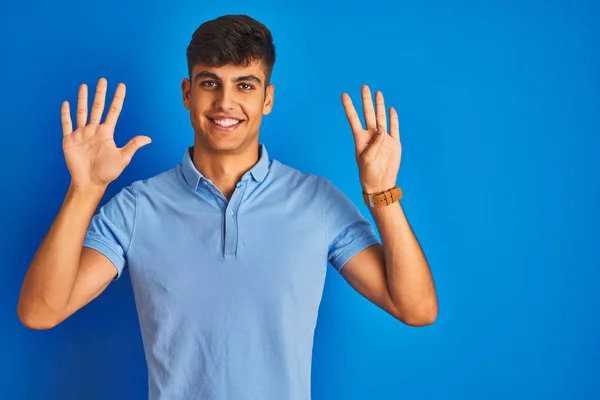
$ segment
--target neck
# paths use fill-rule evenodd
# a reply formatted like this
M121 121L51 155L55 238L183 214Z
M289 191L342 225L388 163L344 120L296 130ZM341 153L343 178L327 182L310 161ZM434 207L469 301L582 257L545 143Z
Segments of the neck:
M215 151L199 144L198 140L195 139L192 159L195 166L200 173L214 184L228 200L229 200L235 189L235 185L241 180L242 176L258 162L259 158L259 146L258 142L254 143L246 149L233 153L226 153Z

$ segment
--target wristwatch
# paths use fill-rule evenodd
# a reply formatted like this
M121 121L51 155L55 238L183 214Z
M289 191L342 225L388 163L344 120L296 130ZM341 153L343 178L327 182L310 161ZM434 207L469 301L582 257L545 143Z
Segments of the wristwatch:
M363 197L366 205L372 208L377 207L384 207L393 203L402 198L402 189L397 186L393 188L379 193L369 194L363 192Z

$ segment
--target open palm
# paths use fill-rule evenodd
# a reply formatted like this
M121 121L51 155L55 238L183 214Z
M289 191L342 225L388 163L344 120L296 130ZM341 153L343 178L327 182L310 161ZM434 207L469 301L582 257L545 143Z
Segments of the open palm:
M63 133L63 149L67 166L72 178L71 184L77 188L83 188L105 186L117 178L129 163L137 150L142 146L150 143L151 139L146 136L137 136L132 139L122 148L118 148L114 140L114 130L124 102L126 88L124 84L118 85L112 102L103 124L99 123L104 109L107 83L102 77L98 82L95 96L91 111L89 123L86 124L88 115L87 104L88 98L87 87L84 83L79 89L76 119L76 130L72 131L72 123L69 110L69 104L66 100L62 105L61 114Z
M390 189L395 186L401 159L401 144L399 138L399 127L398 116L394 108L390 108L390 127L388 135L386 112L382 92L376 92L376 109L374 109L370 90L367 85L363 85L361 89L363 109L366 129L363 129L361 122L349 96L346 92L342 96L342 102L354 136L357 165L358 163L361 184L365 193L376 193Z

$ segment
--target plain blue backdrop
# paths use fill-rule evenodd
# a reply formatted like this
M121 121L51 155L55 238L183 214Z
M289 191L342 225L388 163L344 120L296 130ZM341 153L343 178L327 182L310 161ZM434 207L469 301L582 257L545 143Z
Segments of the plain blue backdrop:
M127 83L127 98L114 136L119 147L138 134L151 136L153 143L141 149L121 176L110 185L101 205L125 185L174 167L193 140L189 114L182 106L180 84L186 73L185 49L194 30L203 22L224 14L249 14L271 28L278 55L272 78L276 88L274 112L263 120L261 139L272 157L301 170L330 178L372 220L362 201L352 135L341 104L340 94L347 91L359 107L361 84L383 91L387 105L399 110L403 151L398 183L404 190L403 207L431 264L440 304L438 320L426 328L407 327L361 297L330 266L316 332L312 373L313 399L600 399L599 228L599 78L600 8L597 3L557 1L357 2L311 1L293 4L270 2L108 1L46 1L4 6L0 14L1 68L1 180L0 399L144 399L147 395L147 371L129 276L110 285L102 295L53 330L31 331L18 322L16 307L21 284L32 257L62 204L70 179L61 148L60 104L64 99L76 104L78 86L84 82L93 88L100 77L108 78L110 100L118 82Z

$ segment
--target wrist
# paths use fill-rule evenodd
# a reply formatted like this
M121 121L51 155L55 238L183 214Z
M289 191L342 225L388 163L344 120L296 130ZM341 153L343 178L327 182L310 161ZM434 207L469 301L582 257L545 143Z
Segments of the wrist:
M382 207L387 206L401 199L402 197L402 189L396 186L390 188L381 190L381 187L363 187L363 197L365 204L372 208L375 207ZM373 190L370 192L366 190Z
M369 186L361 185L363 193L368 194L376 194L381 193L394 188L395 187L394 185L390 186L379 185L377 186Z
M76 195L92 196L98 196L102 197L107 189L107 185L93 185L82 187L75 185L71 183L68 189L68 193Z

